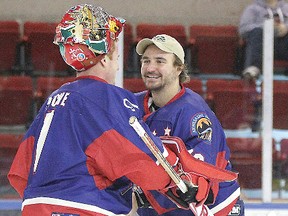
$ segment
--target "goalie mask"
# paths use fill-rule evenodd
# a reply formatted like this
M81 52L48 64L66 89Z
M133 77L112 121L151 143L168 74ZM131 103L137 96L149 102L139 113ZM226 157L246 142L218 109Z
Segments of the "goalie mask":
M54 40L55 44L59 45L60 52L65 62L77 71L87 70L93 66L102 58L103 54L109 53L114 42L122 30L125 20L123 19L114 17L106 12L102 8L86 4L78 5L71 8L65 13L61 21L56 28L56 34Z

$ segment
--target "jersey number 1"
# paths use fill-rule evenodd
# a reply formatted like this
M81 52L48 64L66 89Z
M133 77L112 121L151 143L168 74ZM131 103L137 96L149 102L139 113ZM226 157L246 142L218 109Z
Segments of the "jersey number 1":
M36 150L35 160L33 168L33 172L35 173L36 172L40 157L46 140L47 135L49 131L50 126L54 115L54 110L52 110L52 111L46 114L44 121L43 126L41 130L39 138L37 143Z

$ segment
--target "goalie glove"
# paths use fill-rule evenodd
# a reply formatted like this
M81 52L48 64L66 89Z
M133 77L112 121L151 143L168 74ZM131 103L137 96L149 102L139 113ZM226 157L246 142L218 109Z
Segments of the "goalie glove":
M196 206L206 204L206 205L213 204L218 193L219 182L229 181L233 181L237 179L238 174L233 172L222 169L207 163L194 158L187 150L185 145L181 139L177 137L170 137L164 136L160 137L164 145L168 152L171 152L171 156L176 154L178 160L176 165L174 165L174 168L185 183L188 189L187 193L182 193L174 183L172 183L165 189L161 191L163 193L177 205L181 208L187 209L190 202L196 203ZM170 162L168 156L167 160Z

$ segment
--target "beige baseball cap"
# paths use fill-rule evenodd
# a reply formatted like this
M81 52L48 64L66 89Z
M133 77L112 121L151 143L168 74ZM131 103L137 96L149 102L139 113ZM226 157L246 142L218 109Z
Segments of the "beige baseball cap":
M154 44L161 50L166 52L175 54L181 61L184 65L184 59L185 55L184 50L180 43L174 38L168 35L164 34L154 36L152 39L146 38L145 38L139 41L136 47L136 52L140 55L142 55L145 51L148 46L152 44Z

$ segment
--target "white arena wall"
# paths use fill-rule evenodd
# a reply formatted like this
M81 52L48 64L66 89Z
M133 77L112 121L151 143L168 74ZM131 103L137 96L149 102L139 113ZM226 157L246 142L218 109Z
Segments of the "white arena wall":
M0 0L0 20L17 19L24 21L48 21L55 22L59 21L66 10L77 4L86 3L95 4L103 7L110 13L116 16L120 16L124 18L130 23L134 25L140 22L146 22L166 24L179 23L188 26L192 24L210 24L214 25L229 24L237 25L241 14L243 10L252 0L183 0L179 1L165 0L147 0L143 1L139 0L79 0L57 0L53 1L39 0Z

